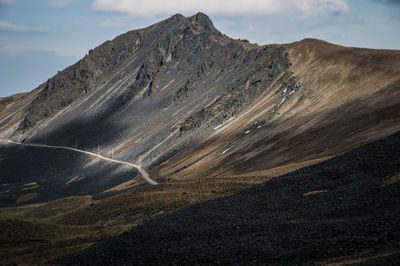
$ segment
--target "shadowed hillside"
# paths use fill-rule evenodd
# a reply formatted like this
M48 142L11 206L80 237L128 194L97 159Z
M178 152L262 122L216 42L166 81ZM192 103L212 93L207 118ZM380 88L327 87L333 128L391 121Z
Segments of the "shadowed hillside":
M234 195L210 201L190 207L147 223L119 236L104 240L79 253L58 259L54 263L88 265L94 262L101 264L125 264L129 265L156 264L202 264L206 263L239 264L256 264L263 263L282 264L301 264L348 261L370 262L380 264L398 262L400 254L399 236L400 230L400 178L400 154L398 150L400 143L399 133L345 154L318 164L291 173L242 191Z
M129 182L131 186L143 183L140 175L136 169L115 163L109 162L75 152L66 150L32 147L25 147L17 145L0 145L0 159L1 178L2 184L0 190L0 206L4 207L29 204L34 203L46 202L60 198L71 196L79 196L92 195L96 198L103 197L116 193L119 190L111 191L107 191L122 183Z

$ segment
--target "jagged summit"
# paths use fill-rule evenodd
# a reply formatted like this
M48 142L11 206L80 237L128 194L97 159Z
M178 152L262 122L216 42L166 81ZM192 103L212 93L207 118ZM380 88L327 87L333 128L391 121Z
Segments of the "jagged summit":
M209 25L213 25L213 23L209 17L205 14L201 12L199 12L191 16L187 17L179 13L176 14L165 20L166 21L186 21L188 20L192 22L195 22L204 26Z
M190 17L189 19L193 22L197 23L199 25L203 26L207 28L208 27L212 28L214 27L213 23L209 17L205 14L200 12Z
M174 15L167 19L182 20L186 19L186 17L179 13L178 13Z
M192 16L187 17L179 13L172 16L160 22L148 27L142 30L148 30L159 27L164 29L168 31L167 27L173 28L176 27L182 29L184 29L189 26L196 30L204 32L219 32L214 26L212 20L205 14L200 12Z
M201 30L205 32L209 32L221 35L221 34L214 26L210 18L206 15L202 13L197 13L197 14L191 17L190 16L190 21L193 23L191 24L197 27L197 30Z

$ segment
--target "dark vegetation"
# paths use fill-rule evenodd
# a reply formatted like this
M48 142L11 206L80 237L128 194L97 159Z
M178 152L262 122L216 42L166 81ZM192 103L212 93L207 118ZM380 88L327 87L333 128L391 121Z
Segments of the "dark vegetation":
M400 183L387 180L398 180L397 176L400 172L400 132L394 135L367 145L327 161L294 172L242 191L234 195L209 201L184 209L142 225L119 236L103 240L79 253L57 259L52 263L88 265L92 263L121 265L156 264L258 264L262 263L275 264L306 264L320 262L332 262L357 258L370 259L375 263L394 263L400 259L400 200Z

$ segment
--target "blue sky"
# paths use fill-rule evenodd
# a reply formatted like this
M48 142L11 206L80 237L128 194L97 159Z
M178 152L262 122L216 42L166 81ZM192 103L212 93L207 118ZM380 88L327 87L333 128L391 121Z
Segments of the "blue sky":
M59 71L74 63L85 55L88 50L127 31L147 26L178 13L189 16L201 11L209 15L218 29L230 37L245 39L261 44L293 42L307 37L318 38L341 45L382 49L400 49L400 1L394 0L205 0L201 1L195 0L0 0L0 97L32 90Z

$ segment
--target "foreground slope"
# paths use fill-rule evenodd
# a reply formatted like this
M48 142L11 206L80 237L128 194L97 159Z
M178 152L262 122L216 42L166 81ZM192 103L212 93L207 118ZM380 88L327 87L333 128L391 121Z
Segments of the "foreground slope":
M241 264L277 263L281 264L347 262L394 263L400 259L400 214L400 154L398 150L400 143L400 132L394 135L367 145L327 161L294 172L242 191L234 195L202 203L146 223L119 236L103 240L84 251L58 259L54 263L88 265L93 263L134 265L145 264L187 264L208 263Z

